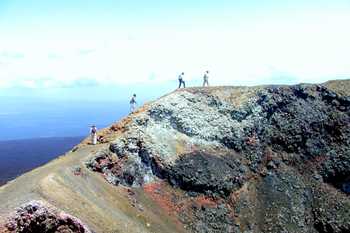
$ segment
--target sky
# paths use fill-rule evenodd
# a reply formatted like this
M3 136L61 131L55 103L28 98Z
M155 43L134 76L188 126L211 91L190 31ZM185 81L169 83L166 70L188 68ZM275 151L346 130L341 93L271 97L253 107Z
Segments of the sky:
M0 0L0 95L11 94L69 98L79 91L81 99L91 97L91 90L95 93L93 98L106 98L107 93L112 93L107 98L116 98L121 95L130 95L134 90L149 96L155 96L170 90L177 85L177 77L180 72L185 72L185 80L192 85L200 85L204 71L210 70L210 84L217 85L292 84L301 82L318 83L333 79L348 79L350 75L350 29L350 1L346 0L241 0L191 0L166 1L116 0L64 0L56 1L22 0Z

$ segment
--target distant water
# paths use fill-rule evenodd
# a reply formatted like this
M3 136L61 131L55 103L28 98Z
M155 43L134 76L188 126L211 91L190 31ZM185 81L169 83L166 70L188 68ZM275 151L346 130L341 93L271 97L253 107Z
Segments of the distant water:
M128 114L128 103L114 102L95 102L61 101L57 101L18 99L8 99L0 98L0 141L5 140L28 139L46 137L70 137L74 136L87 135L91 124L95 124L99 129L107 126L118 120L122 117Z
M38 99L13 99L0 97L0 185L7 181L12 179L25 172L44 164L69 150L89 134L89 125L94 124L100 129L108 126L117 121L124 116L128 114L128 103L115 102L57 101Z
M48 138L28 139L20 140L0 141L0 157L1 161L0 166L0 185L2 185L8 181L13 179L22 174L46 163L58 156L63 154L71 149L83 139L83 137L65 137L63 138Z

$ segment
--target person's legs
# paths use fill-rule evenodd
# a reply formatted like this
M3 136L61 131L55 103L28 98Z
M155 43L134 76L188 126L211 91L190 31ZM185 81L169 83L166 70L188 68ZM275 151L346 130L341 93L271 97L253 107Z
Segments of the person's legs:
M97 144L97 134L93 134L91 135L92 139L92 144L95 145Z
M179 79L179 84L178 88L180 88L182 83L182 80Z
M185 87L185 81L182 81L183 85L184 89Z
M133 113L135 109L135 105L136 104L132 103L130 105L130 112Z

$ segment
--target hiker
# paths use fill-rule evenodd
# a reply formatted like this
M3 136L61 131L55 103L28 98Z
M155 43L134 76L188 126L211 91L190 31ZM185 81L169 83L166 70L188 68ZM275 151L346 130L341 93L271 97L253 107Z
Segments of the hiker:
M137 102L136 101L136 94L133 94L133 95L130 101L130 111L131 113L135 111Z
M95 125L92 125L90 131L91 139L91 143L94 145L98 144L97 143L97 129Z
M203 78L203 87L208 86L209 86L209 81L208 83L209 75L209 71L207 70L204 75Z
M185 82L183 76L184 76L184 72L182 72L179 76L178 78L179 82L179 87L177 88L181 88L181 86L182 84L185 89Z

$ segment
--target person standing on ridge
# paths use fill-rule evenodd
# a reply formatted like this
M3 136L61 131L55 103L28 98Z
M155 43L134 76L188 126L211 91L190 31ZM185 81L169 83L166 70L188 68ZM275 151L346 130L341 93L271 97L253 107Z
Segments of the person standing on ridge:
M185 82L183 76L184 76L184 72L182 72L179 76L178 78L179 82L179 87L177 88L181 88L181 86L182 84L185 89Z
M204 75L203 78L203 87L208 86L209 86L209 81L208 83L209 75L209 71L207 70Z
M137 102L136 101L136 94L133 94L133 95L130 101L130 112L133 113L135 111Z
M97 143L97 129L95 125L92 125L90 129L91 143L94 145L98 144Z

